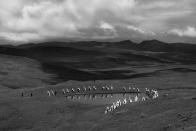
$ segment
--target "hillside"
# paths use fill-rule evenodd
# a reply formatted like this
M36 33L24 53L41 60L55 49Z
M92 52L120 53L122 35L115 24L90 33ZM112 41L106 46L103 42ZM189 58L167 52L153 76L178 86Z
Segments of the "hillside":
M51 75L53 80L52 83L57 83L61 81L74 80L80 80L84 81L89 80L119 79L124 79L136 77L141 76L147 76L142 74L148 73L153 73L153 71L159 70L161 66L167 69L169 67L172 65L179 65L196 64L196 45L189 44L177 43L170 44L161 42L156 40L151 41L145 41L138 44L130 41L110 42L97 42L93 41L85 42L50 42L34 44L19 45L19 46L4 45L0 46L0 54L5 55L17 57L22 59L25 58L31 59L38 62L40 65L39 70ZM144 67L143 71L141 71L140 67ZM151 72L150 68L155 68Z

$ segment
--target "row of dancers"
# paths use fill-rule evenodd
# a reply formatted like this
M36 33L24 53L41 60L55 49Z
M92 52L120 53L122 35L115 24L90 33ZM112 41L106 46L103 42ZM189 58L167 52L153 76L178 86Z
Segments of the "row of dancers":
M140 100L137 94L134 98L129 97L128 99L126 98L125 98L122 100L120 100L120 99L115 102L110 106L107 106L104 112L106 114L115 110L123 105L125 105L129 103L132 103L140 101L145 101L149 99L156 99L159 95L157 90L153 90L153 89L151 90L147 88L145 88L146 92L145 93L146 96L142 96L142 97Z
M65 95L71 93L83 93L87 92L96 91L98 90L98 88L95 86L87 86L89 87L75 88L70 88L62 89L62 94ZM127 87L129 88L123 87L122 90L124 92L135 92L140 93L140 89L138 88ZM102 86L101 89L103 91L111 91L111 93L114 89L114 87L112 86ZM48 96L56 96L57 92L52 90L48 90L47 92ZM100 87L99 89L100 90Z
M123 105L125 105L129 103L139 102L137 101L139 101L139 97L137 95L133 98L129 97L128 99L126 98L125 98L122 100L120 99L115 102L112 102L114 103L110 106L107 106L104 112L106 114L115 110ZM142 100L142 101L146 100L146 99L143 95Z

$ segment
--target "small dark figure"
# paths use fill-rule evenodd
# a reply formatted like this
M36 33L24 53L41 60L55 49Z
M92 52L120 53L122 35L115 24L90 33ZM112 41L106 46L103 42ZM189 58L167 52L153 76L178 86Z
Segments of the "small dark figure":
M55 97L57 95L57 91L55 91L54 93Z
M196 97L195 97L193 98L192 99L192 100L196 100Z
M22 98L24 95L23 91L21 94Z
M30 94L31 98L33 95L31 92Z

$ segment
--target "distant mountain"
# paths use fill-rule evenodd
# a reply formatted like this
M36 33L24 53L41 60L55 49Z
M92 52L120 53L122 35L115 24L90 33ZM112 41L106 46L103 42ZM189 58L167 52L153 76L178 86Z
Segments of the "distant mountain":
M178 43L170 43L170 44L162 42L155 40L150 40L152 41L147 41L141 42L138 46L138 47L140 50L144 50L156 52L175 52L182 53L195 54L196 52L196 45L192 44Z
M175 49L174 45L165 43L155 40L149 40L151 41L147 41L141 42L138 46L138 48L141 50L156 52L169 52L174 51L174 47Z
M36 44L31 44L33 43L23 45L15 46L8 45L0 46L0 53L9 55L20 56L36 59L43 62L49 62L53 61L58 62L59 60L64 58L69 59L77 59L81 58L82 63L85 58L85 61L89 61L89 59L93 60L97 60L97 58L102 58L107 61L108 60L117 61L117 59L123 59L123 61L139 61L143 60L148 61L156 61L158 62L169 61L185 63L196 63L195 57L196 53L196 45L191 44L177 43L170 44L162 42L155 40L145 41L138 44L127 40L128 41L112 42L98 42L94 41L76 42L48 42ZM123 58L118 56L123 54ZM131 56L129 60L128 56Z

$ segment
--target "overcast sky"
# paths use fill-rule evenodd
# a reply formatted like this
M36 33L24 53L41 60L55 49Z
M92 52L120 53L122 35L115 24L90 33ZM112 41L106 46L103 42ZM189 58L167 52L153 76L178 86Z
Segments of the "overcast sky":
M156 39L168 42L183 42L196 43L196 0L0 0L0 44L8 42L7 41L15 43L25 43L37 41L58 40L112 40L110 39L119 40L129 39L135 41L139 41L151 39Z

